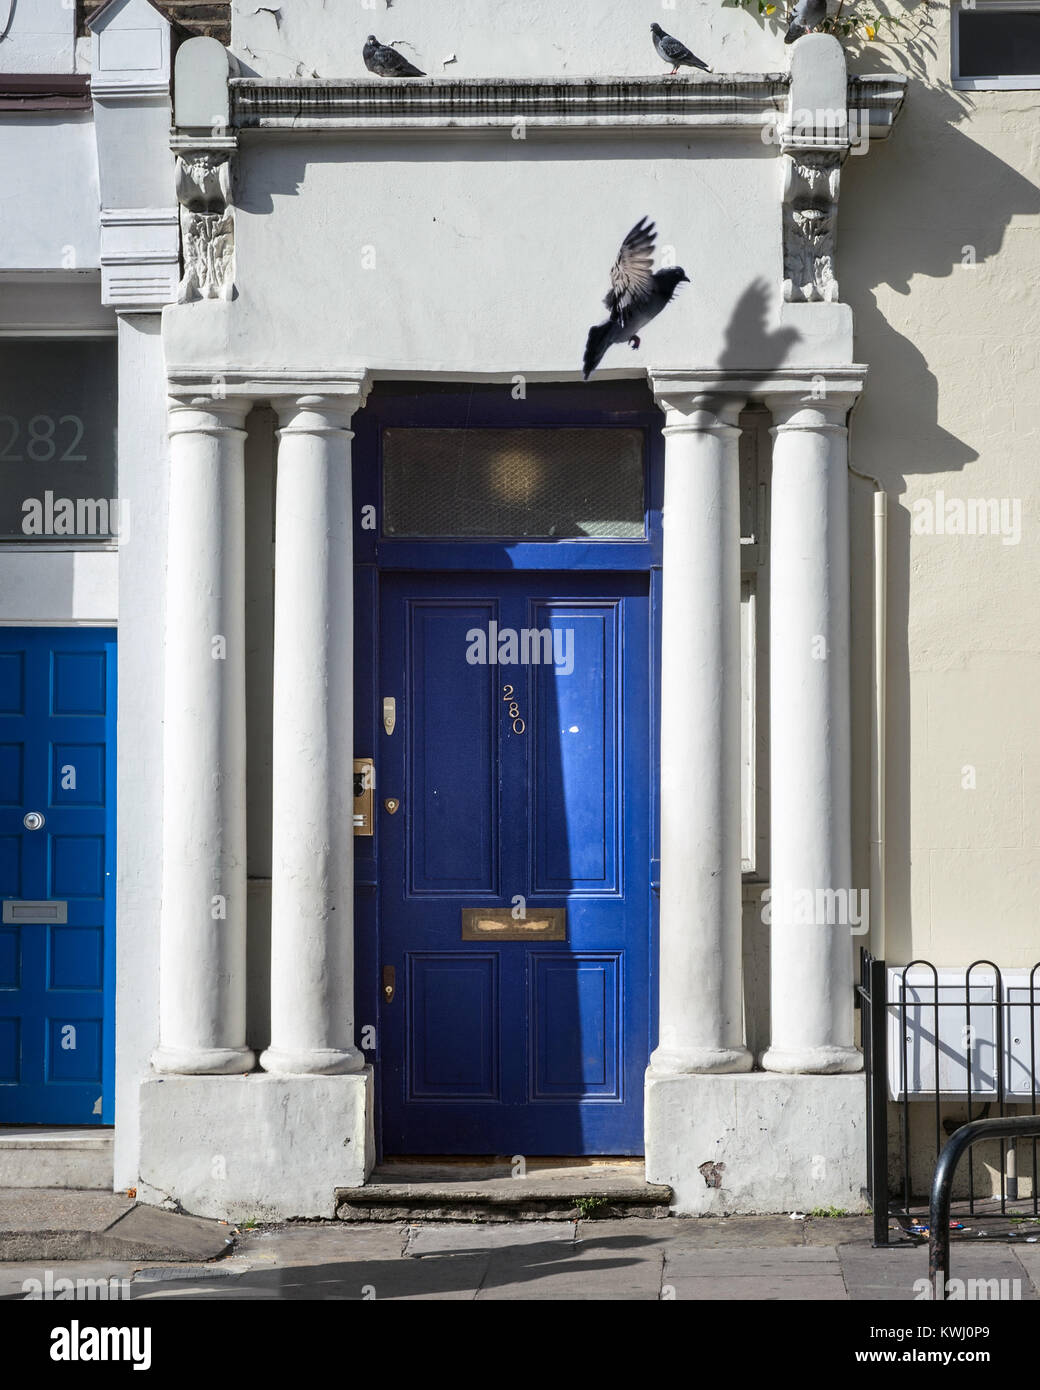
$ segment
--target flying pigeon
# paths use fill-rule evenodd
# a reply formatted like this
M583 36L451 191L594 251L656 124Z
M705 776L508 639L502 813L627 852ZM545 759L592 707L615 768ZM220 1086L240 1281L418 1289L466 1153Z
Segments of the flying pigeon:
M671 76L675 75L681 65L691 66L710 72L710 68L679 41L664 31L658 23L652 23L651 28L654 46L659 56L665 61L673 65Z
M652 272L653 252L656 235L654 224L644 216L625 237L611 272L611 288L603 302L610 312L607 320L590 328L583 357L583 377L586 381L599 364L610 346L626 341L636 350L640 345L639 333L671 300L679 283L690 281L681 267L668 267Z
M791 44L808 32L817 30L827 16L827 7L826 0L797 0L790 19L790 23L785 36L785 44Z
M368 35L363 50L363 59L368 70L382 77L423 77L427 75L410 63L407 59L391 46L381 44L374 35Z

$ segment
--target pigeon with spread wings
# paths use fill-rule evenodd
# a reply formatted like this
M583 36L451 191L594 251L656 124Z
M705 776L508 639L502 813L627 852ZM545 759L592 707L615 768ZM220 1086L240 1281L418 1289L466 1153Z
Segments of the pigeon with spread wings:
M655 225L644 216L625 237L611 272L611 288L603 301L609 312L608 320L589 329L583 360L583 378L587 380L612 345L626 341L636 350L640 344L639 333L671 300L679 283L689 281L682 267L666 267L653 272L653 253L656 236Z

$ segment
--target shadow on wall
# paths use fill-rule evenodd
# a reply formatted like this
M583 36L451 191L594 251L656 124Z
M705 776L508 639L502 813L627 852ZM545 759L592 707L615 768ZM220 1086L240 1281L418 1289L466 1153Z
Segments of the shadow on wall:
M977 317L980 298L971 294L972 261L981 273L999 257L1012 218L1040 215L1040 191L1035 183L973 138L966 124L987 98L935 84L936 74L948 75L949 31L946 22L931 23L929 12L941 8L924 0L911 12L923 20L916 36L899 48L871 46L849 56L853 71L905 73L910 79L905 107L891 141L874 150L867 160L850 159L844 168L839 237L841 285L855 316L856 358L870 365L867 387L853 419L852 465L876 477L894 499L907 491L907 477L958 472L977 459L988 430L986 410L976 412L978 436L961 440L939 424L939 383L919 342L926 342L950 400L950 370L962 365L967 385L1002 343L997 312L983 323ZM911 513L906 505L889 507L888 824L888 958L911 958L910 836L910 703L909 608ZM869 529L869 502L864 489L857 489L853 525ZM921 280L949 280L947 303L937 309L934 292ZM907 298L906 310L895 312L884 289ZM917 307L909 296L915 280L923 301ZM1009 413L1015 385L1005 376Z
M782 364L801 335L796 328L772 328L778 321L781 304L779 286L771 287L764 278L760 277L753 281L738 299L726 328L723 345L717 364L719 368L739 370L750 365L776 368Z

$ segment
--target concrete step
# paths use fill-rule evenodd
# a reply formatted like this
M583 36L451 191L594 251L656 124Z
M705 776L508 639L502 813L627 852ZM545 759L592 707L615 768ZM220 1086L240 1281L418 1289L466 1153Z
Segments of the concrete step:
M670 1187L646 1183L642 1162L529 1161L524 1174L515 1176L509 1159L486 1162L392 1161L374 1170L368 1183L362 1188L337 1189L337 1218L346 1221L472 1221L565 1220L631 1217L667 1217L672 1194Z
M113 1155L114 1131L110 1128L23 1126L0 1126L0 1188L101 1190L111 1192L113 1184Z

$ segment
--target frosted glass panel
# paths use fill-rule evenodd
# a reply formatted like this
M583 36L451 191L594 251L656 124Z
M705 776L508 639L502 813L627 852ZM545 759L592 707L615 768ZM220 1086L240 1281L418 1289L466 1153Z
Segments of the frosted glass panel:
M589 537L641 539L644 535L644 434L638 429L604 428L388 428L383 431L383 531L387 537Z

